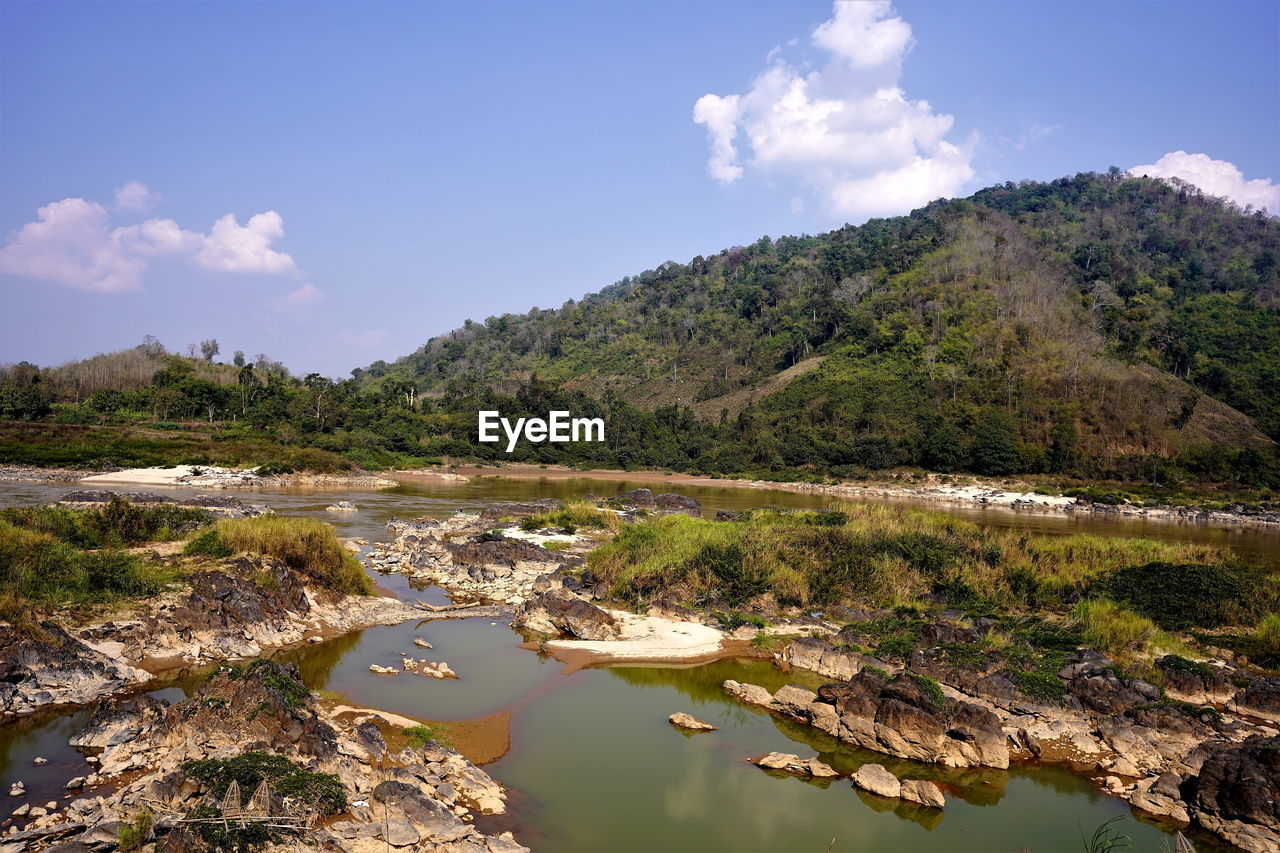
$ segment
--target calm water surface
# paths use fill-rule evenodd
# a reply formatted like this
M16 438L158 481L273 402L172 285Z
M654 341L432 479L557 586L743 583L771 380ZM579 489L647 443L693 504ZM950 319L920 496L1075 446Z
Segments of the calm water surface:
M1083 777L1052 767L955 771L894 760L850 748L819 732L741 705L724 694L720 686L727 677L775 688L794 682L814 688L823 680L803 673L785 674L763 661L722 661L694 667L624 666L563 673L560 663L516 646L522 640L503 620L465 619L373 628L275 656L298 664L310 687L339 692L353 702L427 720L464 722L508 713L508 738L485 769L511 789L511 815L481 820L486 832L509 828L537 851L693 851L712 850L855 851L1080 851L1097 825L1116 817L1136 850L1172 849L1168 828L1137 820L1123 802L1097 794ZM477 510L490 501L597 494L605 497L650 484L582 479L518 480L483 477L467 483L414 483L383 491L317 490L230 492L290 515L317 515L333 522L342 535L384 541L387 520ZM65 801L64 781L92 770L65 741L85 723L87 709L38 714L0 725L0 786L24 779L30 796L10 803ZM1252 562L1280 563L1280 534L1251 528L1226 529L1150 521L1061 516L940 505L935 507L982 524L1055 534L1139 535L1228 546ZM813 755L846 774L869 762L883 763L901 777L934 779L945 787L949 803L942 813L860 795L847 780L814 781L761 771L744 759L771 750ZM668 489L698 498L707 512L770 505L804 508L836 508L842 501L825 496L772 490L681 485ZM379 677L368 671L369 664L398 665L400 654L448 661L461 678L443 681L413 676ZM71 487L0 482L0 504L54 501ZM715 733L688 735L669 726L665 717L682 710L721 726ZM190 695L204 672L177 673L152 693L174 700ZM379 584L403 597L442 601L438 589L416 589L402 576L378 576ZM324 507L341 498L355 502L359 513L327 513ZM155 489L182 498L201 493L190 489ZM418 635L435 646L429 653L412 645ZM1200 850L1217 849L1198 838ZM35 767L37 754L50 763Z

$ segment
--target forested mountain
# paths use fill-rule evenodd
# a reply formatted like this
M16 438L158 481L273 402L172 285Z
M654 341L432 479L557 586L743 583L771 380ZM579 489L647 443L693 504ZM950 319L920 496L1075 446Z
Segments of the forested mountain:
M1280 435L1280 223L1261 212L1244 211L1181 183L1129 177L1115 169L1046 183L1005 184L960 200L936 202L907 216L878 220L817 236L770 238L681 264L670 262L559 308L471 322L393 364L377 363L355 374L366 387L406 389L455 401L486 392L513 394L531 382L649 409L670 422L697 417L724 430L722 435L689 425L709 442L706 451L685 445L652 465L689 457L716 471L769 465L868 468L919 463L935 469L975 468L995 473L1047 470L1146 478L1157 461L1171 459L1216 477L1247 476L1243 468L1262 466Z
M314 374L298 379L264 355L220 365L214 340L176 356L151 340L138 347L51 369L22 363L0 371L0 462L149 464L178 461L289 466L415 466L444 456L612 467L650 467L779 478L844 477L900 466L991 474L1049 474L1173 485L1187 481L1280 489L1280 221L1206 196L1188 185L1129 177L1115 170L1044 183L1010 184L822 235L761 240L682 264L670 262L559 308L470 322L393 364L379 362L339 383ZM607 420L605 443L520 444L514 453L477 441L476 410L496 409L509 416L542 415L554 408Z

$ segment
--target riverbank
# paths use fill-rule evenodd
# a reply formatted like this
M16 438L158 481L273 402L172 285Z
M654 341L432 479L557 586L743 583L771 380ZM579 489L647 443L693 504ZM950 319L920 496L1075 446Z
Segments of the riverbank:
M1264 508L1206 509L1197 505L1180 506L1159 504L1105 503L1081 497L1041 493L1025 481L993 479L969 475L924 475L909 483L875 482L810 483L721 478L662 471L582 470L565 467L514 464L498 466L463 465L447 469L452 473L468 477L496 477L521 479L625 481L665 487L688 486L779 490L857 500L885 500L918 502L944 506L960 506L1007 510L1012 512L1127 518L1218 526L1257 526L1280 529L1280 508Z

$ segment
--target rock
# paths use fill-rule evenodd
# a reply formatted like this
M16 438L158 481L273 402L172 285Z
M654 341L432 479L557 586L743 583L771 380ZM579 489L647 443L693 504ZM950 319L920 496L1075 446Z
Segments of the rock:
M939 786L932 781L922 780L902 780L900 797L904 800L928 807L942 809L945 805L945 798Z
M672 724L684 729L695 731L710 731L717 730L717 726L698 719L686 713L680 712L676 712L669 716L668 721Z
M785 685L772 696L772 708L780 713L797 717L804 718L811 703L815 701L817 696L814 692L792 685Z
M382 675L387 674L395 674L399 671L392 667L383 666L375 664L371 664L368 669L373 673Z
M1224 667L1189 661L1173 654L1155 660L1155 665L1163 675L1163 684L1166 695L1171 699L1202 705L1208 704L1225 705L1231 701L1239 690L1232 681L1230 672Z
M349 501L345 500L340 500L334 504L326 507L326 510L332 512L354 512L358 511L356 505Z
M740 683L733 680L726 680L722 686L725 691L739 700L745 703L765 707L772 707L773 696L764 688L757 685Z
M29 813L31 809L30 805L25 803L11 812L13 817L18 818L26 817Z
M433 646L429 642L424 639L420 637L415 637L413 641L415 646L426 649L433 649Z
M68 790L78 789L83 787L85 783L85 776L78 776L68 780L65 786Z
M47 763L47 759L40 757L36 757L33 763L36 765L42 765Z
M482 522L491 522L519 518L530 515L540 515L558 510L563 508L563 502L553 498L546 498L533 501L519 502L495 502L484 507L479 515Z
M565 633L584 640L606 640L618 638L619 630L618 622L612 615L586 601L558 591L552 591L537 595L519 608L511 624L544 634L553 634Z
M748 760L761 768L781 770L797 774L819 778L831 778L839 775L834 769L814 758L802 759L795 755L776 752L771 752Z
M1236 695L1230 706L1236 712L1272 722L1280 722L1280 678L1256 678L1241 692Z
M901 794L901 783L894 775L881 765L877 764L865 764L856 772L852 776L853 785L861 789L885 798L899 798Z
M421 838L420 832L407 822L397 820L387 821L383 828L382 837L391 847L404 847L418 844Z
M1187 798L1193 818L1198 823L1246 851L1272 851L1280 849L1280 737L1252 736L1242 743L1213 749L1205 759L1193 784L1193 793Z
M16 781L11 786L9 792L9 796L14 797L20 797L25 796L26 792L24 783L20 781Z

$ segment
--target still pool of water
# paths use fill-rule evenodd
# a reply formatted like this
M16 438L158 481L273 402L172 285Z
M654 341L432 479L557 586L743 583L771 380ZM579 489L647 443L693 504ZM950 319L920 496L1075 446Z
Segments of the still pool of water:
M625 666L564 672L559 662L525 649L504 620L466 619L374 628L274 655L297 664L308 684L358 703L420 719L450 722L494 777L511 789L510 814L481 820L484 831L512 830L537 851L623 851L1079 851L1097 826L1114 817L1136 850L1173 849L1168 828L1138 820L1121 801L1098 794L1086 779L1058 767L957 771L903 762L849 748L819 732L742 705L725 695L720 685L728 677L776 688L790 682L815 688L823 679L800 672L785 674L765 661L722 661L699 666ZM627 481L480 478L467 483L418 482L383 491L303 490L238 493L286 514L319 516L334 523L341 535L385 542L387 520L477 510L490 501L614 494L647 484ZM64 781L91 769L65 741L83 725L89 711L68 708L0 724L0 786L23 778L30 794L10 806L65 798ZM1252 561L1280 562L1280 537L1273 530L1228 529L1127 519L1039 515L999 509L935 506L982 524L1057 534L1139 535L1228 546ZM817 756L844 774L873 761L904 777L934 779L946 789L948 806L942 813L869 797L852 789L848 780L814 781L759 770L744 759L770 750ZM772 504L800 508L835 508L842 502L826 496L773 490L682 485L669 488L701 500L707 513ZM398 666L401 655L449 662L461 678L442 681L406 674L388 677L371 674L369 664ZM56 501L70 487L0 482L0 504ZM152 693L177 701L196 687L204 673L192 671L173 675ZM400 576L377 576L382 587L401 597L442 601L438 589L420 589ZM666 716L682 710L721 726L717 732L689 735L669 726ZM326 513L326 505L347 498L360 508L355 514ZM198 493L188 489L157 489L181 498ZM434 645L430 652L413 645L417 635ZM1219 849L1197 838L1200 850ZM37 754L50 763L35 767Z

